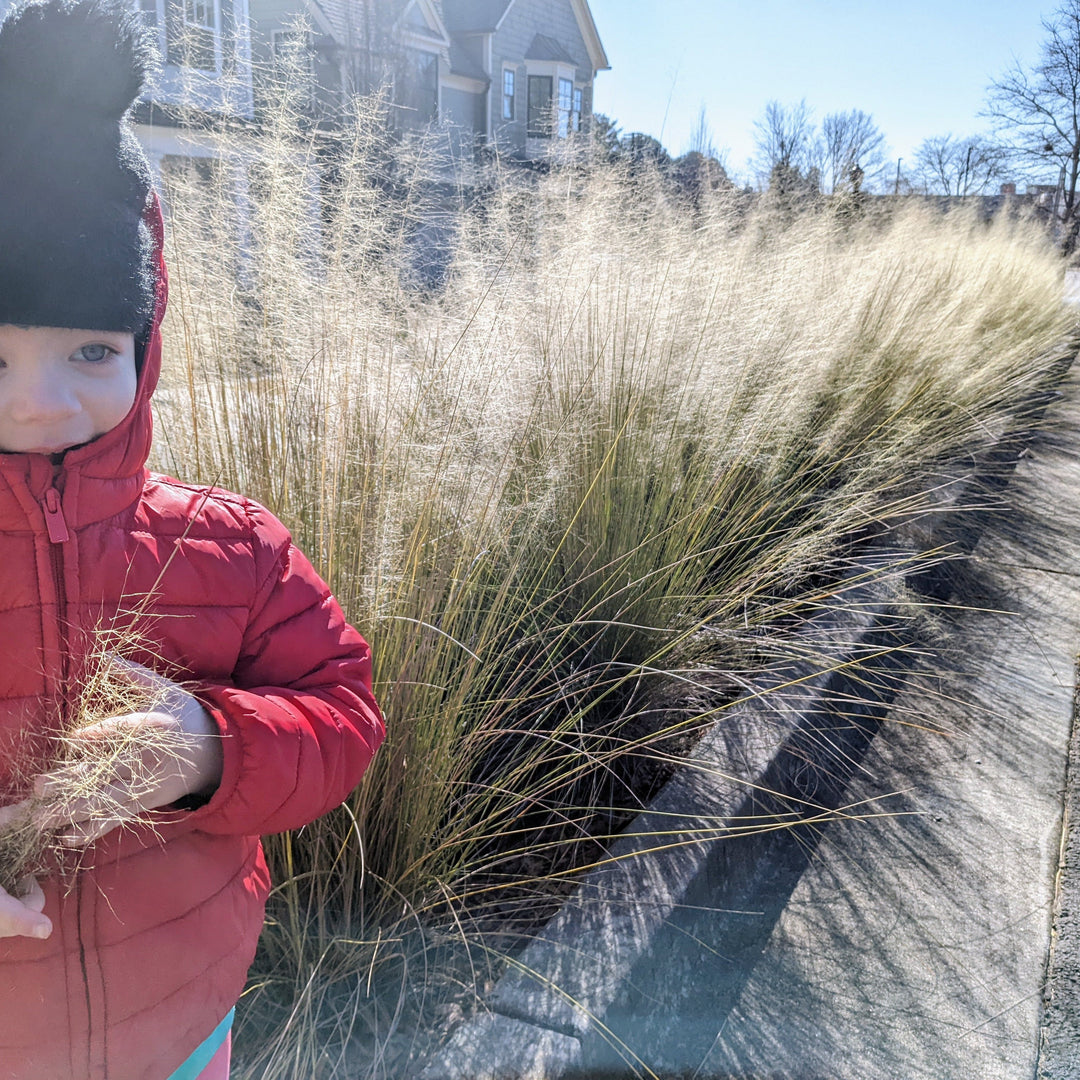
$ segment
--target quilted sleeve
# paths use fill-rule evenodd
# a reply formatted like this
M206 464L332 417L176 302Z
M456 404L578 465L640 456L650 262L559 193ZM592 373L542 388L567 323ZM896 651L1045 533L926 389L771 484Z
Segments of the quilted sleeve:
M301 827L343 802L360 780L385 734L383 721L372 694L370 649L359 633L347 624L340 607L305 556L292 543L284 526L259 506L249 503L254 524L255 558L261 584L252 606L241 653L229 685L204 683L194 690L220 727L223 738L224 769L221 784L208 803L190 814L187 825L209 833L259 835Z

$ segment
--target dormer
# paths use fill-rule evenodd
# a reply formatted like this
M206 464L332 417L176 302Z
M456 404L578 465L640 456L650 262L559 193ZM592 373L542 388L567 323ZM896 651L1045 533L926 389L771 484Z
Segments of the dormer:
M407 47L444 55L450 48L450 37L437 9L431 0L409 0L398 22L398 37L402 44Z

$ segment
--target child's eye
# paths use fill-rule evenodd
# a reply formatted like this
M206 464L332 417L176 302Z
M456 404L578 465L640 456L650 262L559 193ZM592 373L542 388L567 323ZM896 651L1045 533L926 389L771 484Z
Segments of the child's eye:
M83 346L74 354L76 358L92 363L98 363L104 361L114 354L114 350L107 346L102 344L88 344Z

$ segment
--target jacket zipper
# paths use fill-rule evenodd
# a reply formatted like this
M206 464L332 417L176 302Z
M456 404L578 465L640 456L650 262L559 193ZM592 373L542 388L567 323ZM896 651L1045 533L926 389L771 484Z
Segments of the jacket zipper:
M70 540L70 533L63 512L61 496L54 484L47 489L41 502L50 544L50 562L56 598L58 630L60 645L60 671L61 687L66 687L69 675L69 652L66 629L67 601L62 545ZM76 923L78 938L79 961L83 984L87 1017L87 1072L89 1076L91 1061L91 1047L92 1016L89 973L87 967L82 923L83 917L84 898L80 889L77 895Z
M55 545L68 541L70 536L63 512L60 492L52 485L45 493L42 503L50 542ZM62 573L57 582L59 587L62 580ZM54 560L54 569L56 564Z
M50 561L56 598L58 630L60 645L60 664L61 686L65 686L68 675L68 646L66 630L67 601L62 544L70 540L70 533L63 513L60 492L52 485L45 493L41 501L50 543Z

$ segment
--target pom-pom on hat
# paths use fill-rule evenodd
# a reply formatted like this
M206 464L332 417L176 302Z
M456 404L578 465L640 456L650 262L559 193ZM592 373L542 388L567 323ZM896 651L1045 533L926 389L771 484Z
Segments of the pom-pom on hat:
M33 0L18 5L0 24L0 323L141 332L152 316L154 299L153 241L143 218L153 189L149 165L126 118L157 58L137 14L110 0Z

